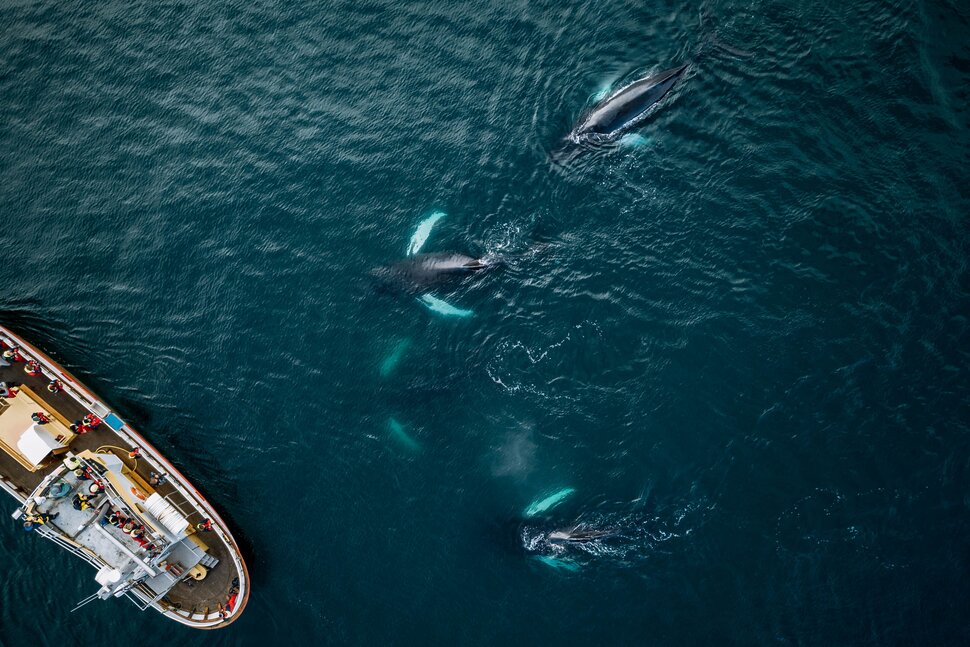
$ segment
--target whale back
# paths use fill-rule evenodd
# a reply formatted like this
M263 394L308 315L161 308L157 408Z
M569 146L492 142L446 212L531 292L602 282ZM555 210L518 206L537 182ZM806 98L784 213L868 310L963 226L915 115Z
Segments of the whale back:
M390 265L379 267L372 271L373 275L384 282L409 292L419 291L424 288L467 275L486 268L488 265L485 261L455 252L445 252L415 255Z
M417 262L417 266L421 271L431 273L463 273L483 269L485 265L481 259L476 259L463 254L447 252L445 253L427 254L414 257Z
M582 123L573 132L573 136L588 135L599 135L610 136L619 134L635 126L648 114L649 110L671 90L686 69L686 64L636 81L622 88L594 106Z
M608 537L613 533L609 530L583 529L575 528L562 529L551 532L548 537L549 541L559 541L579 543L589 542Z

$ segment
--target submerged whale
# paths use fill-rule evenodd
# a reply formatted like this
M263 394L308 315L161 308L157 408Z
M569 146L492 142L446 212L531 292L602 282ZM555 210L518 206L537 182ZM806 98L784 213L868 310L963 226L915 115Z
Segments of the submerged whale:
M429 288L444 283L461 279L491 267L494 263L485 258L477 258L454 252L444 252L414 255L392 264L379 267L372 270L371 274L383 283L409 294L423 293Z
M557 163L570 161L590 148L615 141L632 129L640 125L652 113L652 109L668 94L689 66L685 64L637 80L610 94L594 105L564 138L559 148L550 154L550 158Z

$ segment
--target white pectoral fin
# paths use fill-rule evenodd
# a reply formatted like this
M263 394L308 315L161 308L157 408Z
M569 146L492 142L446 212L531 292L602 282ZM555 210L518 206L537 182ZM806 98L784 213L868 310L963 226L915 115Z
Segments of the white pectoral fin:
M540 513L545 512L560 504L565 499L575 492L575 488L567 487L559 490L541 499L538 499L528 506L524 512L524 517L532 517Z
M473 316L474 312L472 310L460 309L448 303L429 294L424 294L417 300L431 311L444 316L459 317L468 317Z
M435 224L446 215L445 212L437 211L431 214L419 224L411 238L407 251L407 255L413 255L418 253L428 239Z

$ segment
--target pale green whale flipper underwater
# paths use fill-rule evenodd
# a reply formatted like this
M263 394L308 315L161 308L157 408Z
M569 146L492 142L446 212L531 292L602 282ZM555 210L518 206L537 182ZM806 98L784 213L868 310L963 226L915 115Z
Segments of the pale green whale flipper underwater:
M385 378L391 375L402 358L405 352L411 344L411 339L405 338L399 341L385 358L381 364L379 371L381 376Z
M418 253L428 239L435 224L442 218L446 216L445 212L437 211L434 212L420 223L414 233L410 241L407 251L407 255L410 256Z
M540 500L535 501L524 510L524 516L528 518L549 510L559 504L574 492L574 488L568 487L560 490Z
M390 436L396 441L411 452L417 452L421 450L421 445L413 438L405 432L404 427L398 421L393 418L388 418L388 428Z
M576 572L580 570L580 566L577 564L570 561L549 556L542 555L534 557L536 560L556 570L566 570L572 572Z
M455 307L448 303L429 294L424 294L417 300L433 312L446 316L461 317L469 317L474 315L473 310L462 309Z

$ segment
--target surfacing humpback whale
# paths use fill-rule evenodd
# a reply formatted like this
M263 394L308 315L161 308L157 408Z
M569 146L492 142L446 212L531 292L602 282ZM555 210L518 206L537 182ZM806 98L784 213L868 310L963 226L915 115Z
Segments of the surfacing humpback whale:
M425 254L418 253L428 239L435 224L447 215L443 212L435 211L423 220L414 232L407 249L408 258L374 269L369 273L385 287L411 296L430 311L442 316L463 318L474 316L474 311L454 306L431 293L432 289L450 281L456 281L501 263L498 259L489 256L478 258L455 252L445 252Z
M547 535L546 540L550 542L567 542L576 543L589 542L608 537L616 533L614 530L586 529L577 526L572 528L565 528L553 531Z
M518 531L521 546L526 555L552 568L573 571L579 570L582 565L599 556L603 556L609 553L611 539L619 535L621 529L609 527L604 528L580 523L564 527L555 527L551 529L543 523L526 522L520 525Z
M550 159L556 163L564 163L574 159L590 148L613 142L643 122L652 113L653 109L671 90L689 66L685 64L637 80L610 94L593 106L562 141L560 147L550 153Z
M484 258L475 258L455 252L444 252L440 253L419 254L388 265L375 268L372 272L373 276L407 294L423 294L430 288L451 281L458 280L490 267L489 261Z

